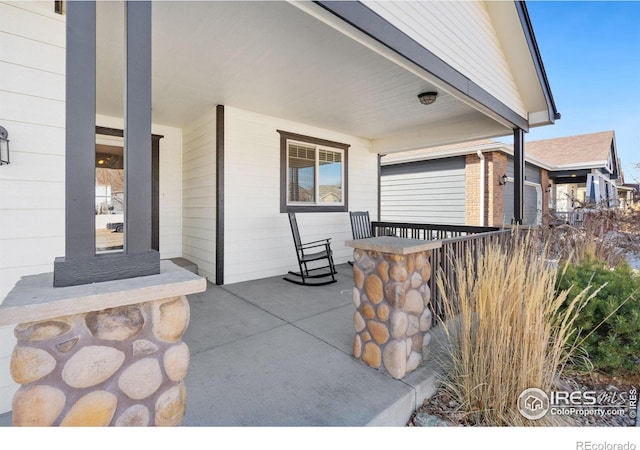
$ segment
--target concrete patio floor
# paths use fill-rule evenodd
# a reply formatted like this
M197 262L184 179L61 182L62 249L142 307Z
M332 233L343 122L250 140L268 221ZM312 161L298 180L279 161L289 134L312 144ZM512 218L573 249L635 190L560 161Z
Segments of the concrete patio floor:
M403 380L398 380L356 361L352 356L353 329L352 269L348 264L338 267L337 283L321 287L296 286L277 277L221 286L209 284L206 292L188 296L191 309L190 324L184 338L191 351L190 369L185 380L187 391L187 408L182 426L404 426L415 409L428 397L435 393L438 367L433 356L437 351L430 351L425 363ZM0 425L11 425L11 414L0 415ZM437 339L432 339L432 348L437 349Z

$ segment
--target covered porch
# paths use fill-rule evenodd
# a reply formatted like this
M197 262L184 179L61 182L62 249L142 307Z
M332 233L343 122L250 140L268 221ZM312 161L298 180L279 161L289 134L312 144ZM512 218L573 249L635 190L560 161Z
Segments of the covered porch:
M424 399L434 394L436 387L438 339L432 336L429 353L423 365L402 380L397 380L354 359L352 355L354 306L352 300L353 275L351 266L338 265L337 283L319 288L296 286L283 280L280 276L220 286L208 283L206 292L188 296L191 310L190 323L183 340L191 350L190 368L186 379L187 407L182 426L404 426L412 414ZM11 412L0 416L0 426L11 425Z
M372 3L341 5L333 2L193 3L154 2L152 7L151 48L152 133L160 134L159 175L159 251L162 258L184 257L197 263L200 275L219 285L273 276L296 267L285 212L301 212L301 228L308 241L332 237L336 262L348 262L351 252L341 244L350 237L347 210L368 210L373 218L379 218L379 155L478 138L516 134L519 139L528 128L553 122L543 95L534 102L501 78L506 75L494 66L486 67L499 87L486 84L483 75L443 56L446 49L433 49L416 36L407 37L394 17L404 11L386 11ZM122 79L125 43L123 30L124 4L97 4L97 36L96 106L98 126L120 128L124 103ZM312 151L321 144L340 160L332 165L343 172L336 180L316 175L311 186L298 186L291 168L308 169L309 159L291 156L291 145ZM528 32L517 19L527 13L517 4L504 7L472 5L473 11L452 11L453 15L481 14L489 27L513 26L526 36ZM483 41L460 42L460 46L492 51L493 43ZM322 192L332 188L341 193L336 202L325 201ZM524 41L519 43L518 55L536 56ZM421 102L419 93L435 92L435 103ZM509 60L511 49L495 58ZM536 93L541 80L534 80Z
M368 210L374 219L379 213L379 158L381 154L512 133L521 157L525 133L530 127L548 125L558 118L523 3L469 3L465 9L427 11L436 4L421 3L433 26L419 27L427 32L446 30L448 17L454 30L474 30L477 19L484 25L477 36L466 36L451 49L426 36L414 36L402 19L412 12L401 9L389 11L373 2L153 2L151 12L143 2L96 2L97 18L89 3L69 2L66 17L56 19L48 37L60 45L54 59L61 74L55 81L56 108L45 115L57 125L56 135L45 139L31 127L21 133L38 139L16 147L16 167L21 167L20 154L51 147L56 152L46 170L60 174L48 203L36 196L28 201L16 195L16 202L38 212L27 237L13 229L6 253L22 255L4 282L5 292L23 275L50 271L54 258L67 258L56 273L63 286L153 274L160 259L186 258L198 264L198 273L209 281L202 313L194 297L191 328L185 339L192 352L190 404L184 424L194 426L193 417L210 417L192 402L230 416L219 422L231 424L249 414L305 417L308 423L326 424L404 423L409 413L396 422L384 417L386 409L365 402L416 405L420 385L394 380L354 361L350 354L351 336L328 332L337 320L330 316L353 308L342 292L353 287L343 276L328 301L317 292L280 289L281 275L296 264L285 212L300 207L287 199L291 144L329 145L332 155L340 155L342 201L336 206L302 205L301 229L305 240L333 238L336 263L346 263L352 252L341 244L351 238L347 211ZM96 190L94 151L101 126L129 134L128 143L119 143L128 162L123 251L115 256L125 264L107 264L108 258L96 254L94 203ZM148 152L148 135L161 135L158 160ZM301 405L298 415L276 401L291 399L289 387ZM350 411L348 416L322 420L318 415L324 410ZM20 95L34 95L46 82L20 88ZM216 312L234 303L249 315ZM17 11L35 24L40 15L22 7ZM275 342L275 355L263 359L265 341ZM524 181L523 158L518 158L516 180ZM436 93L437 102L421 101L421 93ZM250 326L252 314L265 319L257 329ZM481 67L471 59L477 54L489 54ZM281 394L273 390L268 380L280 380ZM125 32L125 9L131 7L131 15ZM52 221L49 210L53 203L58 216ZM157 229L159 245L149 244ZM30 171L28 182L40 181ZM228 396L228 405L214 395ZM370 400L357 386L376 397ZM501 41L513 43L502 51ZM248 294L233 291L242 285ZM345 398L356 406L345 408ZM96 38L96 47L84 45ZM80 266L84 278L75 278ZM314 186L320 195L321 179ZM259 338L269 332L272 339Z

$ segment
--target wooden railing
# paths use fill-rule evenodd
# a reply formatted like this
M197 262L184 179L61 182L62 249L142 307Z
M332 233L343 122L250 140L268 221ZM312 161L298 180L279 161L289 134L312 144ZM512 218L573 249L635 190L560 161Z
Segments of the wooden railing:
M472 263L475 267L480 256L488 245L498 242L504 246L512 231L508 229L500 229L495 231L473 234L442 240L442 247L432 250L431 267L431 277L429 281L429 285L431 292L431 304L434 320L445 319L444 296L455 305L459 302L456 289L457 281L456 264L466 258L467 252L470 252ZM437 273L442 270L444 294L437 286Z
M377 221L371 223L373 236L394 236L412 239L429 240L442 240L442 247L432 251L431 268L431 276L429 282L431 293L431 304L434 321L446 318L443 303L443 294L437 286L437 274L441 270L445 278L444 288L446 297L452 302L457 303L456 282L456 273L455 268L456 262L465 257L467 251L471 252L474 266L486 246L497 241L505 244L512 230L493 227L467 226L436 224L423 224L392 222L381 222Z
M585 215L590 214L582 210L575 210L577 211L563 212L553 212L554 221L551 225L556 225L567 224L573 226L580 226L584 223Z
M427 224L376 221L371 223L373 236L394 236L412 239L431 240L438 240L489 232L501 230L496 227L467 226L463 225Z

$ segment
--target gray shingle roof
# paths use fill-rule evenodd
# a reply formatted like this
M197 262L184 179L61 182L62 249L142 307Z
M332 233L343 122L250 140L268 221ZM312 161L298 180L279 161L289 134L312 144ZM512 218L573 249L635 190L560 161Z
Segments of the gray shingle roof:
M609 157L611 146L615 136L614 131L601 132L535 141L525 141L525 158L544 163L550 168L569 168L573 166L577 167L588 163L593 167L601 167L606 166ZM511 152L512 146L488 139L475 141L391 154L384 156L383 162L387 164L398 162L426 159L437 159L447 153L468 154L475 153L477 149L490 150L494 147L499 150Z
M562 166L577 165L585 163L598 162L605 166L608 160L614 135L614 131L605 131L596 133L564 137L535 141L525 142L525 154L533 156L544 161L553 166Z

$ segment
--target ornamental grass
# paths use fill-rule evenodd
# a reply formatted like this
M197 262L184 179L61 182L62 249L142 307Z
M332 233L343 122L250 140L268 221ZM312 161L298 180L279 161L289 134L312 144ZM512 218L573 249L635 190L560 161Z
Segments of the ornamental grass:
M577 225L562 224L554 226L541 228L541 239L546 243L548 256L553 259L572 264L579 265L588 260L595 260L600 261L612 267L619 265L625 258L626 253L640 255L640 209L629 208L625 210L614 208L606 208L602 207L584 212L583 221ZM548 221L553 222L553 218L549 216Z
M438 287L442 293L447 321L442 323L442 329L449 340L448 353L450 367L442 386L456 401L468 422L478 425L493 426L570 425L567 418L547 415L541 419L533 421L521 416L517 408L517 399L523 390L536 387L546 392L554 389L561 378L564 366L576 348L577 334L574 323L579 312L594 294L588 294L590 286L569 298L569 290L555 292L558 270L546 262L546 248L541 249L532 235L515 230L506 244L495 243L487 245L475 261L470 253L454 262L456 269L456 280L446 280L441 272L437 278ZM453 283L452 289L444 289L445 283ZM454 298L446 295L455 291Z

